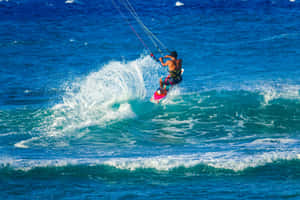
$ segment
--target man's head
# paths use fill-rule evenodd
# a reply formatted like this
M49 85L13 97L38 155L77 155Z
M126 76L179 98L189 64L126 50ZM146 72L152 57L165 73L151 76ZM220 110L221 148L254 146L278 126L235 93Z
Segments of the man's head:
M177 52L175 51L171 51L173 52L170 52L169 56L174 57L176 60L177 58Z

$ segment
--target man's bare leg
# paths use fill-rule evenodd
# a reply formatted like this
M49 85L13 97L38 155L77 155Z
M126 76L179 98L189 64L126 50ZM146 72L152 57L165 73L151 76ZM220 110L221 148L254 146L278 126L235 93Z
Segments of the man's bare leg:
M161 77L160 80L160 88L163 89L163 82Z
M167 90L164 88L162 79L160 77L160 91L162 95L163 93L163 95L167 93Z

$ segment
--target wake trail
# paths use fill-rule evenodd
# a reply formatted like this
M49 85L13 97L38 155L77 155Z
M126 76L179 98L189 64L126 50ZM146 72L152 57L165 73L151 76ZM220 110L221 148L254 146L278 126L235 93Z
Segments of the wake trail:
M62 101L53 106L49 111L47 116L37 129L42 134L40 140L44 137L61 137L73 135L80 130L80 136L85 135L84 129L91 126L97 126L104 127L109 124L118 122L119 120L134 118L136 115L132 109L131 101L135 100L142 101L149 98L152 93L157 86L160 75L162 71L159 65L149 56L142 56L135 60L127 62L111 61L100 68L100 70L93 72L79 80L75 80L66 86L65 92L62 97ZM15 146L22 148L28 148L27 144L36 139L32 138L18 142Z
M63 101L52 108L53 112L53 122L51 126L54 128L61 127L65 130L70 130L92 125L104 125L109 122L116 121L126 118L134 117L135 115L132 110L129 101L137 99L144 100L157 85L159 77L159 65L152 60L150 56L146 56L130 62L124 62L112 61L105 65L98 71L90 74L78 82L74 82L63 97Z

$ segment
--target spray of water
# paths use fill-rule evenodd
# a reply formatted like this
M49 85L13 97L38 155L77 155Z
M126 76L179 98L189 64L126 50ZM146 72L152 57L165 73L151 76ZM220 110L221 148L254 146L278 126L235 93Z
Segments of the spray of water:
M98 71L91 73L80 81L76 81L70 86L68 88L63 98L62 102L56 105L52 109L53 113L51 116L51 132L56 134L58 132L52 130L61 130L63 132L94 125L105 125L108 123L117 121L126 118L130 118L135 116L135 113L131 110L130 100L143 100L151 94L158 83L159 73L159 65L153 61L150 57L142 57L134 61L128 62L122 62L112 61L103 67Z

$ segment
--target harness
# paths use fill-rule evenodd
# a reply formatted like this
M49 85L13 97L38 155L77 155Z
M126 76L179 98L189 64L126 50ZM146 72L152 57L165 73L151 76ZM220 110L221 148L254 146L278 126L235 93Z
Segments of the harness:
M175 69L176 70L169 71L171 78L172 78L176 81L181 81L182 77L181 79L181 69L178 69L176 61L174 61Z

